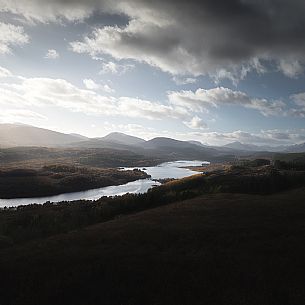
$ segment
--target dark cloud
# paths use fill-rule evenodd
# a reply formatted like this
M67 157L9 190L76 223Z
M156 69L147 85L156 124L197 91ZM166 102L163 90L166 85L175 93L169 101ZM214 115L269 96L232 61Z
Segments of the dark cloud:
M52 14L69 20L82 19L86 18L98 10L111 14L121 14L127 16L129 22L126 26L101 28L93 32L92 35L72 46L76 52L86 52L91 54L108 53L118 59L127 58L146 62L172 74L190 74L194 75L209 74L217 77L242 78L250 69L262 71L260 61L271 61L280 70L289 77L295 77L303 72L305 57L305 2L300 0L214 0L192 1L156 0L105 1L91 0L86 1L74 0L58 0L51 2L46 0L42 1L20 1L14 4L8 0L0 0L3 8L19 13L35 20L35 13L42 11L45 2L49 10L45 18L49 19ZM60 10L61 5L65 10ZM42 17L36 19L41 21ZM53 5L54 9L49 8Z

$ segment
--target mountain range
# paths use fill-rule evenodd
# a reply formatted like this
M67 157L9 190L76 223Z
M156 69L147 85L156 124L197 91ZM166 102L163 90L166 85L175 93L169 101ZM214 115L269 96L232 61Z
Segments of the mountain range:
M56 146L65 145L81 141L87 140L89 139L85 137L77 134L66 134L41 128L34 127L34 126L19 124L0 124L0 147L5 147L28 146L45 146L49 147Z
M67 134L23 124L0 124L0 148L23 146L56 147L97 148L107 148L132 151L138 153L148 152L155 153L186 155L189 157L195 157L200 153L211 155L226 154L236 154L237 152L246 154L250 152L292 152L294 153L305 152L305 143L289 146L259 146L251 144L245 144L237 141L221 146L211 146L205 145L198 141L182 141L164 137L157 137L147 141L138 137L128 135L123 133L115 132L111 133L104 137L98 138L90 138L77 134Z
M230 143L223 146L224 147L236 150L246 151L259 152L263 151L274 152L285 152L285 151L290 149L290 146L285 145L275 146L270 146L266 145L260 146L252 144L245 144L238 141L236 141L231 143Z

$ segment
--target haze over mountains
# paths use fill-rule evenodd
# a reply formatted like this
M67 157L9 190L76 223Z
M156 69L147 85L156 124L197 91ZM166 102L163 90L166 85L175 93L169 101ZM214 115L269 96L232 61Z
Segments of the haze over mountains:
M230 143L223 146L224 147L236 150L249 151L257 151L257 152L261 151L278 152L283 152L287 150L288 149L289 151L289 146L285 145L276 146L274 147L266 145L260 146L252 144L245 144L238 141L236 141L231 143Z
M28 146L47 146L49 147L54 146L65 145L87 139L86 137L80 135L72 134L66 134L45 129L34 127L29 125L17 124L0 124L0 147L5 147Z
M235 153L236 151L245 152L292 152L294 153L305 152L305 143L289 146L259 146L251 144L246 144L238 142L229 143L223 146L207 146L198 141L182 141L164 137L157 137L147 141L138 137L128 135L118 132L111 133L104 137L98 138L90 138L77 134L66 134L50 130L22 124L0 124L0 148L23 146L66 147L91 148L105 148L129 150L136 152L140 152L144 150L156 151L160 151L164 153L180 152L184 152L189 156L194 152L203 151L210 154L217 153Z

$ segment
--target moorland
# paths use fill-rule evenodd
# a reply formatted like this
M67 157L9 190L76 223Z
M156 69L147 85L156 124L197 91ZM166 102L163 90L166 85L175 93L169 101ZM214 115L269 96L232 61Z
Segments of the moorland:
M145 173L139 171L119 172L120 166L143 167L180 159L212 161L209 166L191 168L199 173L183 179L164 179L161 186L155 187L143 194L126 194L122 196L104 197L94 201L81 200L0 208L0 305L60 304L151 305L184 305L193 304L226 305L230 304L255 305L299 305L305 302L304 275L305 237L305 153L236 150L229 147L219 149L163 138L146 141L132 137L133 146L119 143L117 134L114 142L97 139L87 141L91 145L75 144L76 139L73 135L73 147L9 147L0 149L0 184L2 192L6 188L6 196L19 195L22 189L29 194L38 188L46 192L75 190L75 188L119 183L145 177ZM119 139L126 141L126 136L119 135ZM66 141L62 134L59 140Z
M221 172L212 170L206 173L168 182L143 194L128 194L111 198L105 197L95 201L64 202L57 204L31 205L1 209L0 214L0 240L1 304L144 304L245 304L249 305L290 304L301 304L305 298L304 281L304 260L305 172L298 170L279 169L271 165L256 166L252 165L231 165Z

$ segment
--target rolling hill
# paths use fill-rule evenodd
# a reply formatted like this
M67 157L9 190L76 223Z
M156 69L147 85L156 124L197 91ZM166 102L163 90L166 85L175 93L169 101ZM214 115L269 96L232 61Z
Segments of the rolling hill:
M286 149L285 152L292 153L300 153L305 152L305 143L300 143L302 144L293 145Z
M280 152L285 151L288 147L289 146L282 145L278 146L274 146L262 145L262 146L251 144L247 144L237 141L230 143L223 146L221 147L237 150L243 151L258 152L262 151L271 152Z
M0 147L32 146L45 146L49 147L66 145L77 142L88 138L82 136L70 134L66 134L49 130L47 129L39 128L28 125L16 124L0 124Z
M145 140L138 137L132 136L122 133L117 132L113 132L102 138L100 140L108 142L116 143L126 145L132 146L133 145L138 145L142 144L146 142Z

